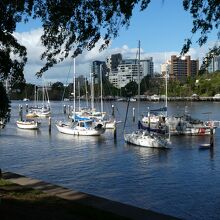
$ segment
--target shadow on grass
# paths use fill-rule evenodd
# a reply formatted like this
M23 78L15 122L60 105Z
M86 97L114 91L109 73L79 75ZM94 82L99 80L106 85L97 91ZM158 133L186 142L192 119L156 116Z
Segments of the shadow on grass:
M11 219L34 219L32 220L39 219L51 219L56 220L60 219L64 220L69 219L73 220L75 219L80 220L87 219L91 220L95 219L99 220L100 219L108 220L127 219L101 210L96 209L92 207L81 204L77 204L76 202L62 199L55 196L50 196L37 190L34 190L30 188L23 187L19 185L7 183L1 183L0 186L0 220Z

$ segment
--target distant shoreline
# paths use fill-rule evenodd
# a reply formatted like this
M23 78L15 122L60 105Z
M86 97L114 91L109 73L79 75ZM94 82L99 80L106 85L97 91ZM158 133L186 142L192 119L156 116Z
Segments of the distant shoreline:
M170 101L191 101L196 102L203 101L220 102L220 98L210 97L168 97L167 100ZM103 101L109 101L124 102L128 101L128 98L124 97L123 98L109 97L103 97ZM142 97L144 96L140 97L140 101L149 101L154 102L165 101L165 99L164 97L160 98L160 97L156 99L153 99L149 97ZM27 103L32 102L35 100L22 101L24 100L10 100L13 101L20 101L24 103ZM67 99L65 100L49 100L52 101L60 101L67 102L72 101L71 99ZM95 98L95 102L96 101L100 100L100 98ZM86 101L86 100L82 98L81 101ZM135 98L137 102L137 97L135 97ZM136 102L134 101L132 100L132 102Z

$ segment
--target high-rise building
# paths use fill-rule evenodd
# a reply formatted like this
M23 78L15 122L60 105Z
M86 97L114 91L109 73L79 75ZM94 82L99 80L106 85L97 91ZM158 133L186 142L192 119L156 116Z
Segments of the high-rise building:
M109 72L117 70L118 65L121 63L122 59L122 54L118 53L119 54L113 54L109 56L106 60L106 64L108 69L109 69Z
M124 59L126 60L122 60L121 64L119 64L117 69L118 71L118 86L116 87L120 88L126 86L129 82L133 81L137 83L138 83L138 76L139 68L139 64L137 59ZM140 79L144 78L143 77L143 67L144 66L140 65Z
M91 72L93 75L95 79L95 83L98 83L100 79L101 74L103 78L105 77L107 73L107 69L106 64L104 61L93 61L92 64L91 68Z
M154 72L154 67L153 58L151 57L144 59L140 61L141 64L143 68L143 77L148 75L152 76Z
M190 56L180 57L175 56L177 55L172 55L171 58L171 64L170 75L170 79L174 79L183 80L190 76L195 76L198 74L199 68L199 60L191 60Z
M139 62L138 59L122 59L122 55L120 54L113 54L106 60L107 64L107 66L109 69L108 79L115 87L120 88L126 86L129 82L134 81L138 83ZM152 57L148 58L147 58L140 61L140 81L144 76L149 75L153 75L154 68L153 59Z
M208 67L208 72L210 73L220 70L220 56L214 56L211 61L210 65Z

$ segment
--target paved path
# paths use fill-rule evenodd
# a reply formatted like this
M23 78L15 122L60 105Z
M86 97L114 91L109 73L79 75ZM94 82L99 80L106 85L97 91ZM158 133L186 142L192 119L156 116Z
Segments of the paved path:
M177 218L170 216L157 213L152 211L139 208L129 205L124 204L107 199L84 193L72 190L45 182L27 177L17 174L9 172L3 172L3 178L19 185L39 190L50 195L56 196L64 199L76 202L80 204L87 205L98 209L116 214L120 216L126 217L130 219L141 220L158 220L162 219L167 220L177 219Z

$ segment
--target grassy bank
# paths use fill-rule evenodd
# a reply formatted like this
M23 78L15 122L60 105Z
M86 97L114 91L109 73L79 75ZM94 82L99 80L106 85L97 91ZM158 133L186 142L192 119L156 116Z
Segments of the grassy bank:
M0 220L9 219L20 219L18 220L27 219L47 219L47 220L51 219L56 220L60 219L64 220L69 219L73 220L75 219L79 220L90 219L103 219L108 220L127 219L111 213L106 212L84 205L58 198L59 197L48 195L40 191L24 187L10 182L0 178Z

